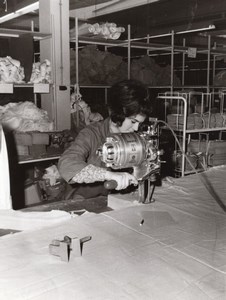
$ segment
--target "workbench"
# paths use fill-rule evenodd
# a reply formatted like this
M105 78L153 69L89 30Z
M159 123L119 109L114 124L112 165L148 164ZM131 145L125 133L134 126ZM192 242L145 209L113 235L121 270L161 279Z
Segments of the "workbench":
M157 187L154 196L155 202L148 204L139 204L136 200L136 194L124 195L118 194L109 196L109 206L113 209L99 214L91 213L85 213L80 216L66 212L35 212L32 218L32 212L6 212L0 211L0 228L6 228L10 225L22 231L0 237L0 247L1 251L0 264L1 275L0 282L0 299L32 300L59 299L99 300L104 299L112 300L119 299L149 300L226 299L226 214L224 208L226 204L226 166L213 168L202 174L164 181L161 187ZM83 244L83 251L81 256L73 256L73 250L69 262L62 261L60 257L49 254L49 245L53 239L61 239L66 235L73 238L91 236L91 240ZM208 184L207 188L203 186L204 181ZM25 222L16 222L17 218Z

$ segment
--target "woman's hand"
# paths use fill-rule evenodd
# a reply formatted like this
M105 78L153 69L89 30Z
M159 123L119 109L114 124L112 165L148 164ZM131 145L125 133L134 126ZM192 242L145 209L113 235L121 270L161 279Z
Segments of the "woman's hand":
M107 171L106 174L105 179L109 181L112 180L116 181L117 183L117 187L114 189L119 190L121 190L126 188L130 185L132 184L137 185L138 183L137 179L131 174L130 174L126 172L113 172Z

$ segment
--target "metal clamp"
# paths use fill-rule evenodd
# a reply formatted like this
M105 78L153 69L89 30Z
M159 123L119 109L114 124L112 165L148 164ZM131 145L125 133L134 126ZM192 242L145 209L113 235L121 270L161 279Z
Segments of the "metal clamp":
M71 253L72 251L72 255L77 257L82 255L83 243L87 242L87 241L91 240L91 236L88 236L80 239L76 237L77 238L70 238L69 236L65 236L63 240L53 240L49 246L49 253L53 255L58 256L60 257L62 261L66 261L67 263L70 259Z

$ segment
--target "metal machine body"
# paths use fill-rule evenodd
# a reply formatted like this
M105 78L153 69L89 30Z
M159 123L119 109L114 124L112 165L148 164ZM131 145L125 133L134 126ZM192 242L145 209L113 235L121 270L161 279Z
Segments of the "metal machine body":
M151 201L151 197L153 193L150 189L151 184L155 181L156 177L155 175L160 172L160 165L161 163L160 158L161 152L158 147L158 139L157 128L156 124L148 127L146 131L129 133L121 133L113 134L105 139L106 141L98 152L106 166L116 170L121 169L133 167L133 175L137 178L138 182L139 202L148 203Z

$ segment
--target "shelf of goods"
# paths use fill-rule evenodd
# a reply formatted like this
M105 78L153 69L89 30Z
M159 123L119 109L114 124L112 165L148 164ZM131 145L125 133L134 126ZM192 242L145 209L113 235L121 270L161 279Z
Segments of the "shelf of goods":
M15 131L13 133L15 144L18 156L18 164L36 163L40 162L45 161L57 160L63 152L70 144L74 139L69 130L65 130L63 131L47 131L43 132L37 131L29 131L25 132Z
M216 74L216 61L226 54L225 48L211 41L211 35L205 37L206 43L206 47L193 48L186 44L186 38L183 39L183 45L179 45L175 43L176 34L172 32L168 35L168 40L163 43L161 37L148 36L137 38L132 38L131 29L129 24L125 30L117 40L108 39L94 35L83 36L84 32L80 30L79 20L75 18L75 28L70 33L70 39L72 46L70 54L71 56L71 83L88 88L102 87L111 86L113 83L122 79L131 78L139 79L150 88L164 88L170 90L171 92L175 89L186 88L196 88L200 89L204 88L207 93L215 87L224 86L224 81L222 81L222 74ZM194 63L200 55L205 55L206 59L206 75L205 82L196 85L192 84L186 85L187 62L187 58L192 59ZM162 56L168 56L165 65L158 65L155 58ZM180 57L180 70L175 64L175 58Z
M40 79L32 77L33 73L40 73L40 70L37 69L38 66L33 65L33 69L30 67L31 74L29 82L25 82L27 81L23 80L27 77L25 73L26 70L19 60L14 58L14 57L8 56L0 58L1 67L0 78L0 94L14 94L14 88L32 88L34 94L39 93L49 93L50 85L50 80L47 80L47 77ZM35 41L42 41L40 40L51 38L51 33L44 33L35 31L21 30L10 29L4 28L0 28L0 38L14 38L20 42L19 38L23 39L24 37L27 39L31 39ZM20 54L20 56L24 54Z
M48 133L38 132L39 127L44 129L44 126L49 129L53 128L52 122L49 121L45 111L39 110L36 106L37 103L36 94L48 94L52 85L51 75L51 64L47 59L43 62L32 62L33 53L29 53L29 58L24 58L23 55L26 55L26 51L21 51L21 49L14 53L23 59L23 62L10 56L0 58L1 69L0 72L0 94L5 94L9 95L7 99L10 101L10 94L15 94L16 89L29 89L29 95L33 93L34 97L34 103L24 100L21 102L13 100L13 102L7 105L1 106L1 120L3 125L6 126L6 130L13 130L14 138L16 135L15 142L16 149L19 157L18 164L56 159L59 157L59 153L51 153L49 156L44 149L46 145L42 145L39 140L38 145L33 145L30 137L30 144L27 144L29 135L31 138L31 132L26 132L32 128L37 131L35 135L41 137L48 136ZM9 50L15 45L14 40L16 41L16 44L24 42L24 36L29 48L33 52L33 41L40 41L44 39L48 39L53 36L49 33L45 33L34 31L0 28L0 38L12 38ZM38 154L42 149L42 153L37 157L31 154ZM32 153L28 154L29 146ZM26 67L22 64L26 62ZM24 139L25 144L22 143Z
M209 167L224 164L226 163L226 141L225 137L226 129L226 95L224 91L220 91L217 93L205 93L192 91L188 93L179 93L179 92L159 94L158 98L162 105L162 110L164 110L164 118L165 126L161 129L173 131L180 144L179 146L175 141L173 157L175 168L175 173L182 176L207 169Z
M170 51L172 47L168 45L163 45L151 43L147 39L146 37L139 39L132 39L130 24L118 40L102 38L95 36L84 36L80 35L78 21L76 18L75 25L75 29L71 35L71 52L71 83L86 88L107 88L117 81L129 78L139 79L148 86L155 87L170 88L172 84L171 77L174 76L174 82L178 85L180 85L180 81L175 74L173 75L170 65L160 67L151 56L151 53Z
M176 90L181 90L187 93L192 90L198 93L204 91L208 93L222 90L224 84L223 75L224 71L219 72L216 68L216 62L226 54L224 47L213 42L210 35L205 37L206 43L206 47L195 48L185 44L187 39L183 38L183 45L179 45L175 43L176 34L171 31L167 43L160 38L149 36L137 38L132 38L131 29L130 24L117 40L108 39L90 34L85 36L83 32L79 30L79 19L75 19L75 27L70 34L71 49L70 50L71 86L75 85L82 90L81 94L88 94L83 90L92 90L91 102L99 101L103 96L102 104L107 105L107 95L109 87L117 81L128 78L140 80L149 87L151 98L156 97L160 91L162 92L169 91L172 93ZM203 80L197 83L195 82L186 85L188 70L186 68L188 58L194 60L199 59L199 55L204 55L206 58L206 73ZM167 63L160 66L156 58L168 56ZM180 68L177 67L174 59L180 57ZM102 94L95 95L94 89L99 90L103 90ZM209 128L209 132L217 130Z
M185 37L182 46L175 42L177 33L171 32L167 41L159 37L149 36L138 38L132 38L130 24L118 40L105 39L95 36L85 36L79 33L79 20L75 19L75 29L71 38L71 83L81 88L88 89L104 89L104 103L107 104L107 89L115 82L126 78L139 79L149 87L154 96L158 96L157 101L162 99L176 110L169 114L164 106L165 121L169 123L173 122L173 129L180 140L182 149L175 145L175 161L177 165L174 171L180 176L204 169L209 166L221 163L226 163L223 150L217 150L224 142L223 137L226 130L225 115L225 105L224 100L226 81L225 70L217 68L217 62L226 56L225 48L219 44L209 35L205 36L205 46L197 48L188 45ZM187 66L188 60L199 63L204 55L205 68L202 80L198 80L197 71L189 77L193 80L188 80L189 69ZM189 148L195 143L202 144L205 137L205 150L198 151ZM190 160L193 159L195 168L185 161L185 154L188 151L192 153ZM157 65L158 57L168 57L165 64ZM192 102L196 97L198 102L195 112ZM175 63L176 57L180 65ZM216 154L214 148L220 153ZM194 137L198 142L193 141Z

